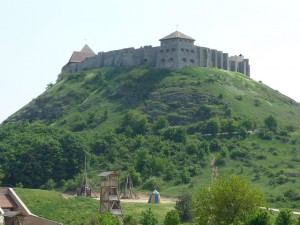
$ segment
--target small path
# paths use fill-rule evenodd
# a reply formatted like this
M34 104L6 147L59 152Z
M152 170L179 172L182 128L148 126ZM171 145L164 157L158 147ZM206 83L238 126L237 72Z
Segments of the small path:
M259 208L269 210L275 212L280 212L280 210L279 209L271 208L261 207ZM300 215L300 212L291 212L295 215Z

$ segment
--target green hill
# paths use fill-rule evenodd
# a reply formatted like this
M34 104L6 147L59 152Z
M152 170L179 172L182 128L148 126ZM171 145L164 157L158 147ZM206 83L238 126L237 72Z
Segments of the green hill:
M165 70L157 70L146 67L139 67L128 70L117 68L104 68L71 74L64 73L59 75L57 83L49 88L41 95L9 118L8 121L41 121L48 125L54 125L72 130L72 131L91 130L99 132L107 132L107 129L114 130L121 121L122 116L128 109L136 109L146 115L150 122L161 116L166 117L171 125L189 125L215 116L241 118L245 116L252 117L261 126L264 117L273 114L281 125L299 125L300 106L290 98L283 95L263 84L255 81L241 74L212 68L186 68L173 72Z
M136 188L151 190L157 187L163 195L177 196L185 187L193 190L211 183L211 160L215 156L219 175L234 173L245 177L265 193L267 199L271 206L299 209L300 194L297 190L300 186L299 175L299 148L300 134L297 129L300 124L300 107L298 103L263 84L241 74L212 68L196 68L188 67L177 71L159 70L144 66L128 69L108 67L68 74L64 73L59 75L56 83L48 86L46 91L6 120L0 127L0 164L5 175L3 182L33 188L59 188L65 190L74 190L82 178L80 174L83 167L84 153L88 155L90 180L96 188L98 182L96 174L106 170L118 170L123 177L130 171Z

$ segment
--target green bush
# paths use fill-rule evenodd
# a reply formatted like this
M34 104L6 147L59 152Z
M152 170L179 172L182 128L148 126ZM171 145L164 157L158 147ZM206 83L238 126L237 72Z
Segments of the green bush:
M180 224L180 220L178 212L176 210L172 210L168 212L167 213L164 219L164 225L178 225Z
M141 225L155 225L159 222L158 221L154 215L150 207L147 211L146 209L146 212L142 211L142 217L140 221Z

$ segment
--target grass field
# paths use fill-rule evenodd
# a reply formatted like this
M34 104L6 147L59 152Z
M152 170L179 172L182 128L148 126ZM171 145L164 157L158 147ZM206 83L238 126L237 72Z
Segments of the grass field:
M16 188L15 191L20 196L22 200L27 206L31 212L39 216L65 224L76 225L82 224L92 218L98 215L99 211L99 201L90 198L80 197L65 198L63 195L54 191L49 191L33 189L28 189ZM141 212L146 210L150 207L154 214L158 218L159 224L163 224L163 220L167 212L174 209L175 202L170 202L159 204L152 204L137 202L122 202L122 209L124 215L132 215L139 219L141 216Z

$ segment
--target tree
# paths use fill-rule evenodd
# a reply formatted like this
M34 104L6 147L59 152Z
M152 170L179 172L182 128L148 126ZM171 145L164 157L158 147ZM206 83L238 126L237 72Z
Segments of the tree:
M168 212L167 213L164 219L164 225L178 225L180 224L180 220L178 212L176 210L172 210Z
M142 217L140 221L141 224L144 225L156 225L158 222L158 220L157 220L152 212L151 208L150 207L147 211L146 209L146 212L142 211Z
M183 191L181 195L178 197L178 201L176 201L175 208L177 211L179 215L182 222L186 222L191 221L193 217L192 202L192 197L191 193L187 191Z
M194 199L193 203L194 211L194 215L196 219L199 224L224 225L229 225L233 223L241 220L242 215L252 212L256 207L266 205L262 197L262 193L256 189L252 189L249 184L245 179L232 175L231 176L218 178L218 180L214 182L210 188L206 188L202 189L196 193Z
M205 124L204 131L205 132L208 134L210 134L214 135L220 132L221 126L220 122L218 118L213 118L211 119Z
M260 210L257 210L253 213L249 215L245 224L246 225L272 225L272 219L270 213L266 210L262 209L258 209Z
M275 221L275 225L296 225L296 221L293 217L293 214L291 210L287 209L282 209L284 210L280 210L279 214L277 216Z
M273 132L276 132L277 130L278 124L274 116L270 115L271 116L266 117L264 120L265 127L269 130Z

